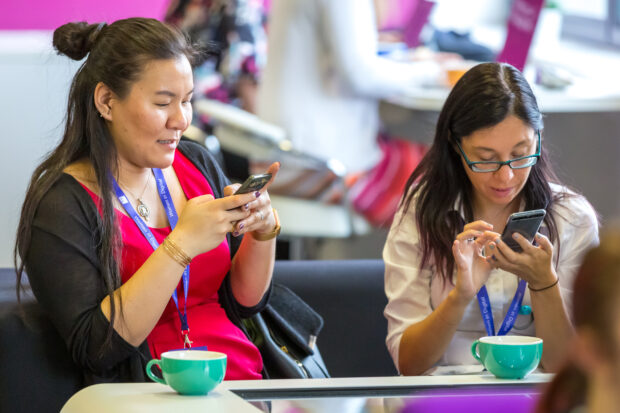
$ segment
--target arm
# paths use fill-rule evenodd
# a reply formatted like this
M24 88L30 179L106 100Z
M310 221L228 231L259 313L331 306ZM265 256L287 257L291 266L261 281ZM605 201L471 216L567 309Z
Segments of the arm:
M248 317L261 309L265 301L270 284L275 258L275 239L267 241L258 241L246 232L256 231L268 233L273 230L275 223L267 190L270 183L261 190L262 195L258 198L251 194L247 194L250 198L248 202L247 216L248 221L238 221L235 226L237 237L231 234L229 240L232 258L231 269L225 281L225 291L220 291L220 299L223 300L222 305L233 320ZM232 185L219 166L217 162L204 147L194 142L182 140L179 148L201 172L209 182L216 198L230 196L240 185ZM272 182L275 177L280 164L274 164L267 171L272 173ZM265 217L262 223L258 223L256 209L260 209ZM231 232L231 225L229 221L227 231ZM243 222L244 228L239 228ZM262 305L254 307L257 303Z
M245 307L252 307L259 303L270 285L275 261L275 254L276 238L262 241L249 234L244 237L236 254L233 259L230 273L232 291L237 301ZM252 212L249 217L236 223L235 227L237 234L241 234L256 231L256 233L271 233L276 226L276 220L272 210L270 199L267 190L277 174L279 163L273 163L267 172L272 174L271 180L260 192L260 196L248 204L248 209ZM225 195L233 194L239 184L225 188ZM262 220L258 211L264 215Z
M438 75L439 69L436 63L430 62L407 63L394 61L377 56L377 29L374 17L373 6L371 0L323 0L321 20L325 26L321 28L324 33L324 39L329 45L337 71L355 93L374 97L378 99L394 95L405 87L412 86L425 82L433 81Z
M482 239L479 244L462 242L462 240L481 234L480 230L489 228L487 224L478 221L467 225L462 233L457 236L453 249L457 265L457 284L438 307L432 310L430 305L431 271L427 269L419 269L421 257L421 249L413 211L409 211L401 222L401 210L395 217L384 251L386 295L389 301L385 313L388 323L388 333L387 344L395 363L402 374L411 375L421 374L434 365L443 355L462 319L465 309L479 288L487 280L490 268L479 255Z
M404 375L420 375L432 367L444 354L456 331L461 321L469 301L459 297L453 289L444 301L427 317L421 321L410 326L404 332L400 341L400 349L398 363L399 372Z
M555 372L560 366L573 333L573 328L569 315L573 281L584 254L588 249L598 244L598 225L595 213L589 204L577 196L566 201L575 204L573 211L565 210L556 215L560 247L559 266L555 267L554 249L551 243L544 235L537 234L536 240L540 246L533 246L521 237L517 240L524 250L524 254L516 254L504 245L496 245L499 252L498 265L526 280L529 285L535 324L536 335L543 339L545 350L540 364L546 371Z
M123 315L115 320L114 327L117 332L130 343L137 345L143 342L156 324L169 301L172 294L179 282L185 266L178 262L167 253L161 244L156 250L131 277L131 278L115 291L114 297L118 306L122 303ZM188 201L180 214L177 225L167 237L191 258L215 248L223 242L231 228L231 222L243 220L250 213L241 207L251 201L255 194L243 194L215 200L211 195L199 196ZM102 310L108 319L111 319L110 299L107 295L101 303Z
M113 331L109 348L101 349L110 323L101 311L99 304L106 294L97 256L97 245L100 234L97 227L98 213L91 199L75 180L65 174L42 199L34 221L30 248L24 260L31 287L39 303L50 318L59 334L65 342L73 360L78 366L101 377L114 377L116 366L136 354L140 351Z

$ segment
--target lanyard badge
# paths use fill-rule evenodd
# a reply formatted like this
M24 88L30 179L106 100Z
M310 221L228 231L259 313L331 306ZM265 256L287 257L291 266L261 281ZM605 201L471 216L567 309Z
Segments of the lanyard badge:
M117 198L125 210L135 223L151 246L155 250L160 246L150 229L137 213L112 175L110 175ZM178 298L176 288L172 294L172 298L176 306L181 324L181 334L184 339L184 349L191 349L192 342L189 338L189 328L187 318L187 301L189 285L190 269L188 265L184 271L182 277L184 293L184 310L182 313L178 304ZM168 188L161 170L157 168L152 168L157 184L158 193L166 211L171 228L173 230L178 221L178 216L170 195Z
M508 311L497 334L498 336L505 335L512 329L521 310L521 306L525 292L526 284L525 280L519 280L517 290L508 310ZM494 322L489 298L486 286L482 286L477 295L478 302L485 327L488 336L495 336L495 331Z

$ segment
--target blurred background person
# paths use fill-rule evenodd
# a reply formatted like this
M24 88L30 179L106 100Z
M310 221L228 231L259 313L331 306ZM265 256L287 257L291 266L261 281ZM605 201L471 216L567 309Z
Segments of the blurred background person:
M600 245L587 253L575 280L573 292L573 309L572 316L576 332L571 344L567 362L548 386L540 401L537 412L542 413L604 413L620 411L620 227L617 226L602 235Z
M324 160L337 160L343 165L348 175L347 186L353 186L350 195L353 206L375 225L383 225L391 220L407 177L417 164L425 149L422 145L379 136L380 124L378 109L379 100L393 95L402 88L425 84L435 84L440 76L440 66L435 62L396 62L378 55L377 24L372 0L274 0L271 7L268 41L269 47L268 60L259 87L257 113L261 118L284 128L295 149ZM338 201L342 195L342 188L329 170L301 170L283 162L278 186L272 186L271 191L289 193L295 182L306 180L315 182L312 193L304 194L297 191L295 195Z
M187 32L194 42L213 45L219 51L195 69L196 99L204 97L234 104L250 112L255 112L255 98L260 69L265 65L267 48L265 26L267 20L265 0L173 0L168 9L166 20Z

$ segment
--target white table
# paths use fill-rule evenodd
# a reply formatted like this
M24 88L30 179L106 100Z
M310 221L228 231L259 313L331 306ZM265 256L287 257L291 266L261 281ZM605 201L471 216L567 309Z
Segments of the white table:
M541 111L545 113L605 112L620 111L620 85L612 84L607 84L594 80L581 79L574 84L564 89L557 90L544 88L536 85L532 85L533 91L537 99ZM440 111L451 89L439 87L404 87L400 93L388 99L387 102L409 109L424 111Z
M207 396L180 396L166 386L156 383L125 383L99 384L87 387L74 395L64 406L60 413L76 413L80 412L105 413L120 411L127 412L165 412L174 411L187 413L196 412L258 412L262 411L233 392L250 393L260 391L286 391L290 394L328 393L331 392L364 395L371 395L394 389L429 388L448 386L477 386L505 384L510 385L527 383L534 384L548 382L552 376L548 374L535 373L523 380L500 380L489 374L473 375L394 377L347 378L290 380L228 381L221 384Z

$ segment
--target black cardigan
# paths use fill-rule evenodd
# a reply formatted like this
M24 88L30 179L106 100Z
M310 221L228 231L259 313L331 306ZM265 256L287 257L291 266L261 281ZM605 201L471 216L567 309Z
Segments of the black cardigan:
M146 381L145 365L152 358L146 340L138 347L132 346L114 331L110 346L100 351L110 323L101 311L100 304L106 295L106 289L101 274L97 251L100 239L100 215L90 195L72 176L64 173L43 198L37 210L33 223L31 247L26 258L26 270L34 295L51 319L67 346L73 360L83 371L84 385L106 382ZM207 178L216 198L222 197L223 188L230 183L215 160L200 144L187 140L182 140L178 148L200 171ZM269 298L271 287L257 306L249 308L241 305L235 300L230 287L229 273L219 289L219 299L228 316L240 328L240 319L248 317L262 310ZM241 239L228 236L232 258L238 249Z

